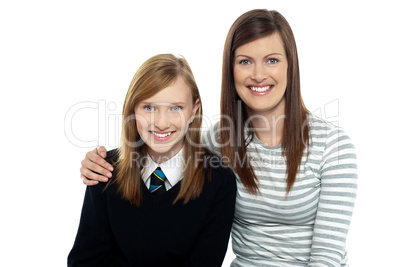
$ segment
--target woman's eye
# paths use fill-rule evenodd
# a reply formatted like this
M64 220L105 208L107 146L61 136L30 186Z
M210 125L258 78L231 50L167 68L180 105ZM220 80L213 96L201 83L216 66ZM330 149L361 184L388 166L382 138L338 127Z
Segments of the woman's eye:
M171 108L173 109L171 110L175 111L179 111L183 108L179 106L175 106Z
M248 60L241 60L239 63L242 65L246 65L250 64L250 61Z
M270 64L274 64L278 62L278 60L276 59L268 59L268 63Z
M144 106L144 109L147 111L153 111L154 109L154 107L150 106Z

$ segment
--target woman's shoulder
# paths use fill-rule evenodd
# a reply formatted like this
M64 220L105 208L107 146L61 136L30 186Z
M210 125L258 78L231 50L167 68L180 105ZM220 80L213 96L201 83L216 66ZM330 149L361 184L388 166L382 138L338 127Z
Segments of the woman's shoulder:
M309 114L308 118L308 122L310 135L323 138L329 138L332 136L343 136L349 138L343 128L339 125L339 121L335 120L329 120L316 116L318 115Z
M341 129L341 127L339 127L338 122L335 120L331 120L324 119L318 116L313 114L309 114L307 120L308 118L308 124L311 130L330 130Z
M354 147L351 139L341 126L339 126L338 121L334 120L329 121L329 120L324 119L312 114L310 114L308 118L309 131L310 135L310 140L312 141L311 145L315 147L322 147L322 150L329 149L334 146L344 146L352 148Z

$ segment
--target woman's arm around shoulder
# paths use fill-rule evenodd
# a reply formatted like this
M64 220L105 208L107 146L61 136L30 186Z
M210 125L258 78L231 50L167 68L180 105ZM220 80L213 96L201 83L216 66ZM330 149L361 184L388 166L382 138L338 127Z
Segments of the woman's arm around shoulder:
M100 180L100 182L107 182L112 176L112 172L114 169L112 165L106 160L107 154L106 148L102 146L98 147L93 150L86 153L84 160L81 161L81 166L80 170L83 183L90 186L98 184Z

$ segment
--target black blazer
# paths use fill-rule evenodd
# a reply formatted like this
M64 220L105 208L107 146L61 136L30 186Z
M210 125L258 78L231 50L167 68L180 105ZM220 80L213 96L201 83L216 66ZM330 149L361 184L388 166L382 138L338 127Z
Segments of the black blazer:
M105 183L87 187L78 231L74 245L68 257L68 266L74 267L83 266L165 266L203 266L208 267L221 266L226 252L234 214L236 191L236 179L232 171L217 164L219 158L209 154L206 159L208 167L212 172L211 180L206 177L201 195L197 199L189 201L185 206L180 200L174 206L172 203L180 189L181 181L165 193L164 197L158 198L151 194L142 182L142 203L139 207L133 206L119 196L113 183L105 190ZM108 152L107 161L111 163L116 161L116 153Z

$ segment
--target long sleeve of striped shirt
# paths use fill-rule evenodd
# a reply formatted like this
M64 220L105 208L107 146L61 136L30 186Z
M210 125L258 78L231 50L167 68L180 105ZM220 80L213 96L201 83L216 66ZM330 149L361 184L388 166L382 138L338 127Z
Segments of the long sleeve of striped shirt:
M343 131L338 128L332 128L327 135L327 139L320 168L321 178L321 189L313 232L311 256L308 267L333 267L342 266L346 261L345 248L346 238L353 210L357 187L357 168L355 150L349 138Z

